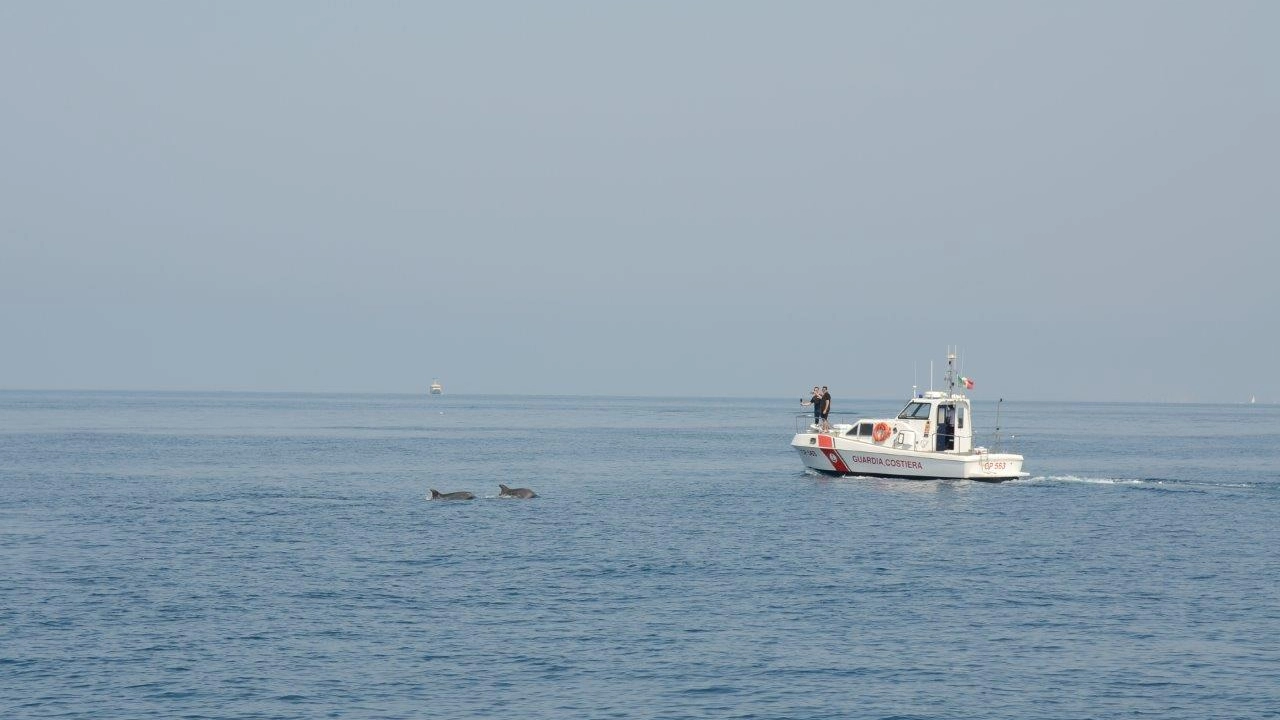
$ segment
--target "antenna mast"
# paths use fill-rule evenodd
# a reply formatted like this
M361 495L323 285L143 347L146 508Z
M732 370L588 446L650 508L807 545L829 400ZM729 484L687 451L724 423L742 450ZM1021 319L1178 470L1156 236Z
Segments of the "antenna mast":
M948 395L954 395L955 378L954 367L956 356L956 349L948 345L947 352L947 361L948 365L946 375L946 381L948 388Z
M993 442L994 448L997 453L1001 451L1000 426L1000 412L1003 401L1003 397L998 400L997 406L995 432L993 436Z

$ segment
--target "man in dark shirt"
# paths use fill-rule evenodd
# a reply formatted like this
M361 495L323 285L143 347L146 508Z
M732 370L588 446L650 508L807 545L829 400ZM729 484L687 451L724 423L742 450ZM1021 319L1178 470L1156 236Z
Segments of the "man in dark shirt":
M822 394L820 399L821 417L821 424L823 431L830 431L830 426L828 418L831 407L832 397L825 385L821 387Z
M801 405L812 405L813 409L813 425L819 425L821 420L822 396L818 386L814 386L811 397L809 401L801 400Z

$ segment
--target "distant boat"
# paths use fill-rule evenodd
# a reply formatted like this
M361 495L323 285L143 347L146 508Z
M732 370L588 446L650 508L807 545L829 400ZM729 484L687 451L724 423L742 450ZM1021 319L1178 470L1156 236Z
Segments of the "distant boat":
M1256 396L1251 396L1250 403L1251 404L1256 404Z
M437 379L434 379L430 387L430 394L435 395L441 395L443 392L443 387Z

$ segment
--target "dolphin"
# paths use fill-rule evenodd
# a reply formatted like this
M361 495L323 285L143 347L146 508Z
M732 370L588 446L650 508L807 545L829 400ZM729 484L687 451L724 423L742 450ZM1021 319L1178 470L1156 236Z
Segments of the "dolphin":
M499 484L500 492L499 497L510 497L524 499L537 497L536 493L527 488L510 488L503 484Z
M464 491L445 493L441 493L434 489L431 489L431 500L472 500L476 498L473 493Z

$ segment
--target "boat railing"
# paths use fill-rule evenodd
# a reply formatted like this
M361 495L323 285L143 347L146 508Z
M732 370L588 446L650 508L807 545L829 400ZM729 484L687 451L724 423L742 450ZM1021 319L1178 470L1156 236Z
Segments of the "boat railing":
M999 432L973 435L973 448L983 447L988 452L994 453L1009 452L1016 452L1015 448L1009 448L1009 436ZM811 412L795 413L793 420L796 434L815 432L815 422ZM863 417L859 415L839 414L832 413L828 418L828 423L831 428L838 426L850 427L856 425ZM939 433L935 431L928 436L928 449L933 450L939 437L947 438L951 434ZM989 438L988 442L982 443L983 438Z
M811 412L806 413L795 413L794 420L795 431L797 434L801 433L812 432L814 420Z
M795 433L801 433L812 432L815 424L812 412L798 413L794 416ZM830 427L834 427L838 425L845 425L850 426L855 425L863 418L858 415L839 413L833 413L828 416L828 423Z
M1016 435L1008 435L1002 432L997 431L984 434L983 437L987 438L987 442L983 444L989 453L1010 453L1019 454L1017 449L1019 445ZM975 436L975 446L979 445L977 436Z

